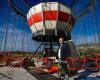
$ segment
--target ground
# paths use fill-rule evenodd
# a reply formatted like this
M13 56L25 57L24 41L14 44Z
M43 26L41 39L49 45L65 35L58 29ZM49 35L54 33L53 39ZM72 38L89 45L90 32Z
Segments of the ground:
M35 72L34 73L34 69L26 69L22 68L8 67L0 67L0 80L62 80L58 78L57 73L50 75L52 74L48 74L44 73L39 74ZM92 71L86 70L82 72L80 70L79 74L77 74L68 80L74 80L73 77L79 77L75 80L100 80L100 70L95 71L95 70Z
M0 80L38 80L36 78L29 73L23 68L18 68L4 67L0 67Z

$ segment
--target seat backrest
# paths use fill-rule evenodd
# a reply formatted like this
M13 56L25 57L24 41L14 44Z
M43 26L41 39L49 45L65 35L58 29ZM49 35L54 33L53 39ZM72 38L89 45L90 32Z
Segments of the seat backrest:
M76 48L76 47L73 41L71 40L65 42L67 45L68 43L68 45L70 49L70 57L77 57L75 58L80 57L80 55L77 49Z

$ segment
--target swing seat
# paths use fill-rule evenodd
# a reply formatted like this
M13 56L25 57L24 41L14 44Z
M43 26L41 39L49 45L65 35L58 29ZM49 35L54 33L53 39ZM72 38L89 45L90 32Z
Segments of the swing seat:
M2 64L0 64L0 66L10 66L12 64L10 63L16 59L13 58L0 58L0 62L1 60Z
M97 60L97 68L100 68L100 54L96 54L95 56Z
M53 65L50 69L48 69L47 73L52 74L58 72L59 69L58 66Z
M40 59L35 59L34 62L35 66L38 67L47 69L51 68L52 64L53 64L53 60L52 59L44 58L38 58Z
M16 67L21 67L26 65L28 61L28 58L22 58L21 60L17 60L12 62L11 65L11 66Z
M80 70L84 68L85 64L87 61L87 59L85 58L81 59L77 58L72 58L70 57L66 59L67 66L68 70L75 71Z
M54 65L53 64L53 60L48 58L42 58L38 59L35 59L35 64L37 68L39 68L44 69L42 70L50 74L57 72L58 72L58 66Z

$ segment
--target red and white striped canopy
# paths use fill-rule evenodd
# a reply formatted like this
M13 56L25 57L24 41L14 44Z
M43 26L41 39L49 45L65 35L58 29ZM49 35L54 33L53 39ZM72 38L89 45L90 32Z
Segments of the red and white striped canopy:
M46 29L52 29L63 30L67 29L65 30L69 32L72 30L72 27L74 23L74 18L71 14L71 12L70 8L60 3L56 2L45 2L44 4L44 2L37 5L32 7L29 11L27 15L27 20L32 32L34 33L38 31L40 31Z

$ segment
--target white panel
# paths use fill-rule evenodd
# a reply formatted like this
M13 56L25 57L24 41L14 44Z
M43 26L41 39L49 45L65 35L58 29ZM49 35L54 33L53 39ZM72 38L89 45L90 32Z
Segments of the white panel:
M27 19L28 19L34 14L38 13L42 11L42 3L41 3L37 5L32 7L32 9L31 7L27 15Z
M71 31L72 27L72 25L67 26L67 23L65 22L58 21L56 24L56 21L45 21L46 30L47 29L55 29L56 28L62 30L66 29L68 31ZM37 23L36 23L30 27L32 32L36 32L38 30L43 30L44 29L43 22L39 22ZM57 27L56 25L57 23ZM36 27L36 28L35 29L35 27ZM68 28L66 28L66 27L67 27Z
M39 22L34 24L35 25L37 30L43 30L44 29L43 22Z
M66 29L67 31L71 31L72 27L73 26L69 24L68 26L66 22L64 22L58 21L57 24L57 29L63 30Z
M37 31L34 25L33 24L30 28L32 32L33 33Z
M43 11L56 10L58 10L58 3L56 2L49 2L41 4L43 5Z
M41 3L37 5L33 7L32 8L32 12L31 10L32 14L32 15L38 13L42 11L42 3Z
M32 7L29 11L28 16L28 20L31 16L31 13Z
M57 22L57 29L63 30L67 27L67 23L66 22L58 21Z
M60 7L60 11L65 12L71 14L71 9L68 7L62 4L60 4L59 7Z
M66 30L70 32L72 29L72 25L69 24L66 29Z
M56 20L54 21L53 19L52 21L50 20L51 21L47 20L45 22L46 29L55 29L56 27Z

